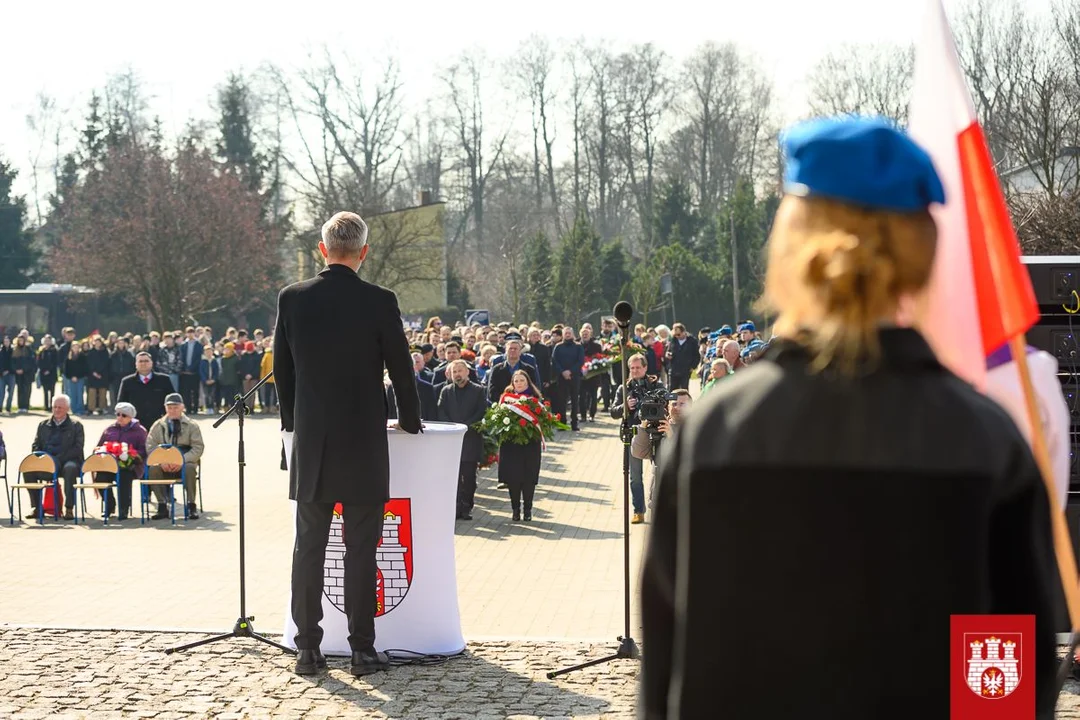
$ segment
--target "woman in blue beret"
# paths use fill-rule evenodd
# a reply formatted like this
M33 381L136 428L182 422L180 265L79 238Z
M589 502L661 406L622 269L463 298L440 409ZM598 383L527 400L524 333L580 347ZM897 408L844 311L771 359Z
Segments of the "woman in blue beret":
M1034 677L1038 717L1051 717L1055 699L1055 629L1063 614L1052 542L1047 494L1028 445L1005 411L944 368L914 325L933 265L938 234L929 207L944 200L942 185L927 154L903 134L882 121L849 118L805 123L784 134L785 192L769 241L764 300L780 337L752 366L713 388L680 428L661 469L644 567L642 593L644 714L645 718L807 718L851 719L947 717L950 703L950 616L956 614L1034 614L1036 634L1022 646L1036 658Z

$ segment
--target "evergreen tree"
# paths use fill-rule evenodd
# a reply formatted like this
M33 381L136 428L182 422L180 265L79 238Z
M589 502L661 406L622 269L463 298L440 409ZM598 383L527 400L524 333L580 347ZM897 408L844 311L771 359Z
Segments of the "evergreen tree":
M604 308L613 307L620 299L631 279L631 274L626 266L626 253L620 241L616 239L604 245L600 254L600 298Z
M601 310L597 274L597 270L600 253L600 236L582 214L563 238L559 251L558 274L556 284L556 310L561 309L561 319L572 324L578 324L594 313Z
M760 202L756 199L752 183L747 178L741 178L737 181L733 195L719 210L717 218L717 267L729 289L732 285L732 225L734 227L739 286L739 312L742 317L731 319L737 321L753 315L753 306L762 294L765 268L764 246L778 203L778 198L771 196Z
M539 232L529 239L525 247L526 281L525 291L526 295L525 313L527 317L519 319L525 321L538 320L545 324L552 320L554 285L553 260L550 243L544 232Z
M107 129L105 120L102 114L102 99L95 91L91 96L88 114L86 118L84 127L80 134L78 154L78 166L83 169L96 169L103 157L106 147L106 141Z
M662 185L658 193L653 214L654 228L654 237L659 245L678 244L690 248L696 247L699 235L704 228L705 223L694 208L690 188L680 180L672 180Z
M464 314L465 310L470 308L470 298L467 284L463 282L451 266L447 266L447 302L448 306L456 308L460 314Z
M246 79L241 75L233 73L228 76L225 86L219 90L218 99L221 114L218 125L219 135L216 148L218 156L229 170L238 174L251 191L261 191L266 167L266 159L258 152L253 133L252 122L251 94Z
M25 198L12 196L12 186L18 172L9 164L0 159L0 288L21 289L27 285L36 259L32 246L32 235L25 229L27 210Z

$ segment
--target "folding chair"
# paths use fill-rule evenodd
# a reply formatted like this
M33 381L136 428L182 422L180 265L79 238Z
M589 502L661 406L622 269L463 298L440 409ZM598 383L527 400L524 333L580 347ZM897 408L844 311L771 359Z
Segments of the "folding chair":
M76 504L75 511L75 524L79 523L79 506L81 502L83 522L86 523L87 517L85 499L85 489L101 491L103 524L108 525L107 504L109 491L115 491L117 500L119 496L119 464L114 456L106 453L98 453L92 455L84 461L80 473L80 481L73 486L75 491L79 492L79 500ZM86 474L95 472L114 473L114 482L82 481Z
M10 485L9 494L9 510L17 503L19 517L22 518L21 499L18 490L23 489L39 493L39 501L37 507L38 523L43 525L44 517L44 504L45 490L51 485L54 490L53 518L59 521L60 489L57 477L57 469L55 461L49 454L39 451L26 456L20 463L18 472L24 481ZM39 482L25 482L25 474L32 472L46 473L52 476L51 481ZM11 513L10 525L14 524L14 512Z
M6 456L2 456L0 459L0 474L5 484L5 496L9 504L9 512L12 516L12 522L13 520L13 510L11 502L11 494L7 474L7 470L8 464Z
M201 459L194 464L194 469L196 480L196 490L198 498L198 508L200 513L204 513L202 489Z
M144 477L141 483L141 521L144 525L149 516L148 507L151 487L157 486L168 487L169 491L170 515L171 522L175 526L175 486L179 484L184 487L186 469L183 455L177 447L170 445L161 445L149 454L144 467ZM175 464L180 466L180 478L176 479L167 478L157 479L150 479L150 469L167 464ZM185 493L184 512L184 520L188 520L186 491Z

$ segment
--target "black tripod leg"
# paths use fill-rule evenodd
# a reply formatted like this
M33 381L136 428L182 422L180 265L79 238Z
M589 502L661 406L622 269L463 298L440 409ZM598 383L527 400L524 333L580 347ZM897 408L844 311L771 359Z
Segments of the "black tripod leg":
M579 670L619 659L622 657L618 654L608 656L593 660L577 665L546 673L546 678L550 679Z
M227 633L215 636L164 650L166 654L170 654L191 649L197 647L228 639L234 637L233 633Z
M291 655L296 655L298 651L287 647L257 633L253 633L249 636L255 639L280 650L285 653Z

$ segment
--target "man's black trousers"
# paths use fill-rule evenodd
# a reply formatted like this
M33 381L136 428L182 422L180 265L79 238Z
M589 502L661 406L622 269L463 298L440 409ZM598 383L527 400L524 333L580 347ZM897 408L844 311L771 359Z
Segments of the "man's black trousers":
M457 497L457 512L459 515L466 514L471 511L474 505L475 492L477 487L477 470L478 466L475 461L470 462L460 461L459 478Z
M348 620L350 648L355 651L372 648L375 640L376 587L377 577L376 551L382 533L384 504L372 505L343 505L344 578L345 610ZM298 649L319 649L324 632L319 624L323 617L322 602L325 555L333 513L334 503L311 503L297 502L296 537L293 556L291 613L298 629L294 640Z
M581 376L575 374L568 379L560 375L558 379L559 399L559 406L556 412L562 414L564 423L567 422L575 429L578 425L578 416ZM569 415L566 412L566 404L568 400L571 408Z

